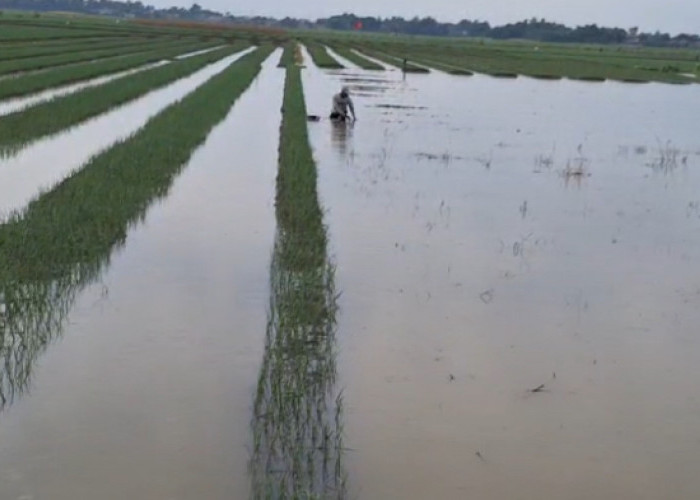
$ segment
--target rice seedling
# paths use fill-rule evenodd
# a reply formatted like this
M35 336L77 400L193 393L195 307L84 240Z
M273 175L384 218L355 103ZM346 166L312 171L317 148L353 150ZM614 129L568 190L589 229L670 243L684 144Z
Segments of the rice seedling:
M401 68L407 72L429 72L429 68L436 69L450 74L462 76L472 76L473 72L466 68L443 62L436 60L433 56L417 55L414 53L401 52L403 53L396 53L384 52L388 58L385 62Z
M31 70L36 70L86 61L98 60L103 58L116 57L135 53L161 49L168 46L173 41L166 41L157 43L148 42L131 45L76 52L68 53L61 55L50 55L39 57L20 59L15 59L0 61L0 75L8 74Z
M277 182L276 213L278 225L271 266L270 280L271 294L264 355L258 379L252 423L253 449L249 464L253 498L345 498L346 478L343 463L343 397L334 390L336 376L335 343L337 300L334 282L334 270L327 256L327 239L316 189L316 169L308 139L304 99L299 68L289 64L286 75Z
M454 66L433 61L421 61L420 62L425 65L431 68L443 71L449 74L459 76L473 76L474 72L467 69Z
M88 30L73 30L65 28L49 27L23 26L14 22L13 25L5 25L0 33L0 41L40 40L74 38L92 38L104 34L100 31Z
M473 76L473 72L465 68L463 68L433 60L425 60L421 59L416 61L420 63L431 68L439 70L445 72L449 74L460 76Z
M84 40L74 40L54 41L49 44L44 44L38 45L26 43L8 46L3 44L3 50L0 54L0 60L9 60L52 55L116 47L126 47L130 45L146 43L148 39L142 38L108 37L110 38L99 38Z
M332 69L342 69L345 67L331 56L323 45L316 42L309 41L305 41L305 45L314 64L319 68Z
M285 68L289 65L295 64L296 52L298 45L296 41L290 39L284 46L282 55L278 64L278 68Z
M9 406L27 390L30 384L35 362L52 340L60 336L68 314L80 289L87 283L96 280L101 268L93 263L86 263L74 268L71 273L58 276L51 280L28 281L20 280L3 282L0 291L0 411Z
M367 70L374 70L381 71L385 69L382 65L376 63L362 56L354 51L350 47L337 44L333 44L331 48L341 56L357 65L361 68Z
M397 67L408 73L428 73L431 71L424 67L413 64L407 59L405 64L402 59L396 56L366 48L365 46L361 46L358 50L368 56L381 61L395 67Z
M178 102L166 108L132 136L91 159L87 164L53 189L36 199L23 211L12 214L0 227L0 407L9 404L27 388L31 378L33 364L49 342L60 334L66 315L80 290L97 280L109 263L110 255L125 243L129 227L144 218L149 206L156 200L165 197L174 179L185 166L193 152L205 139L213 127L224 118L233 104L252 82L273 47L263 47L243 57Z
M304 62L303 52L299 43L295 43L294 54L294 59L295 63L299 66L303 66Z
M170 59L178 55L210 47L215 44L202 42L186 42L171 44L162 49L115 58L111 58L98 62L89 62L75 65L63 66L36 73L29 73L4 80L0 86L0 99L23 96L45 90L50 88L83 81L119 72L162 60Z
M244 41L237 45L226 47L196 56L176 61L164 66L155 67L136 74L64 96L0 117L0 152L8 155L15 154L20 150L39 138L53 134L136 98L196 71L207 65L244 48Z
M661 52L651 49L622 49L614 51L591 51L587 46L572 44L537 44L518 42L489 41L488 43L466 40L432 38L386 37L377 36L372 38L346 37L343 43L356 44L369 51L415 61L442 70L453 68L499 76L525 75L543 79L555 79L566 77L591 81L602 81L609 79L625 82L641 83L647 81L658 81L670 83L690 83L697 80L688 76L693 73L696 63L691 51L678 50ZM390 59L388 63L396 65Z

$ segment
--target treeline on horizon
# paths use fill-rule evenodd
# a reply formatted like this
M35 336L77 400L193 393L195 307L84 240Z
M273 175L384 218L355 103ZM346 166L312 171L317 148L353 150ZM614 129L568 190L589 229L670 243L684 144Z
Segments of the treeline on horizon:
M522 39L546 42L614 44L628 43L649 46L700 47L700 35L683 33L673 36L663 32L645 33L634 27L629 29L603 27L592 24L572 28L565 25L535 18L493 27L486 21L462 20L456 23L441 23L431 17L406 19L400 17L383 18L371 17L362 17L347 13L313 21L288 17L281 19L259 16L253 17L237 16L229 12L222 13L205 9L195 3L189 8L174 7L159 9L141 2L106 0L0 0L0 9L28 10L38 12L59 11L132 18L184 20L254 25L292 29L323 29L392 34L455 37L473 37L499 39Z

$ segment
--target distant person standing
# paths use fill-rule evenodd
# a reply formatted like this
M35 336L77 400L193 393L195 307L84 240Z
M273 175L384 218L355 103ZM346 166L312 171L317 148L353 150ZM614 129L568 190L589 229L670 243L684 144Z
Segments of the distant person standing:
M330 114L331 121L344 122L349 119L348 110L352 116L352 120L356 122L356 116L352 99L350 97L350 93L348 87L344 86L339 93L334 95L332 101L332 110Z

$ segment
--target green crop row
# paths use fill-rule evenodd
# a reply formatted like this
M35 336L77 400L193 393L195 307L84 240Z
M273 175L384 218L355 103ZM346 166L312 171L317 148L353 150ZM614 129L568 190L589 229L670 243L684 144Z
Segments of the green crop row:
M11 48L0 45L0 61L12 60L72 53L119 47L124 47L155 42L142 37L129 37L113 38L109 38L99 39L59 41L54 41L49 45L43 45L35 46L29 43L19 44ZM161 38L160 41L167 41L167 38Z
M96 60L103 58L114 57L163 48L173 44L173 40L154 42L150 41L132 45L114 47L110 48L68 53L61 55L51 55L39 57L23 59L0 61L0 75L32 70L36 70L80 62Z
M694 80L681 73L693 73L693 63L680 55L676 61L662 61L661 54L641 53L636 56L620 49L590 50L584 46L563 47L522 43L477 43L473 42L421 41L407 42L393 41L375 42L365 46L371 50L379 51L394 57L418 61L429 66L453 73L463 72L477 72L494 76L516 77L522 75L538 78L555 79L564 77L592 81L602 81L609 79L634 82L653 81L672 83L689 83Z
M334 69L341 69L345 67L341 64L329 54L324 46L315 42L305 42L307 50L314 64L319 68Z
M336 44L360 48L384 62L400 67L403 59L455 74L466 74L476 72L495 76L512 77L524 75L536 78L557 79L564 77L592 81L603 81L607 79L634 82L655 81L671 83L690 83L699 81L694 77L700 67L700 52L696 49L657 49L637 46L544 43L528 41L502 41L466 38L453 38L326 32L321 35L315 34L315 40L332 46Z
M334 388L337 373L335 346L337 302L333 268L327 256L327 238L317 193L317 172L308 138L305 106L299 66L288 64L286 77L279 154L276 201L277 231L270 272L270 307L263 355L253 407L253 448L249 466L251 477L251 498L309 498L340 499L346 496L346 477L343 464L343 405Z
M285 68L295 63L295 53L297 42L289 40L283 47L283 52L280 58L278 65L279 68Z
M363 69L368 70L385 70L384 66L378 64L360 55L349 47L340 45L332 45L333 50L341 56L357 65Z
M29 27L21 26L3 25L0 31L0 41L37 40L71 38L92 37L99 36L103 34L102 32L90 30L72 30L63 28L45 27Z
M272 49L265 47L245 56L180 101L170 106L153 118L133 136L93 158L81 169L29 205L23 212L14 214L0 226L0 305L2 309L0 328L0 410L27 389L36 359L52 339L60 335L66 316L80 290L98 279L114 250L124 244L129 227L141 219L154 201L167 195L172 182L188 161L192 153L205 139L212 128L225 117L230 108L258 74L262 62Z
M193 36L225 36L227 30L212 30L204 23L192 26L171 26L166 23L161 25L157 23L147 24L104 17L79 17L67 18L60 16L41 15L40 17L5 19L0 18L0 33L12 32L13 40L19 39L32 40L72 38L76 39L91 36L158 36L162 35Z
M89 160L84 166L51 190L30 203L24 211L13 213L0 227L0 291L10 282L21 279L30 280L49 279L63 273L70 275L75 267L94 260L105 262L114 246L123 243L129 225L140 218L154 199L165 196L172 181L188 160L194 149L203 142L213 126L224 118L232 105L258 74L262 63L272 51L272 47L266 46L246 55L183 98L152 118L136 133Z
M0 150L7 154L12 154L17 152L39 138L53 134L136 98L194 72L211 63L242 49L245 46L242 41L239 45L231 46L150 69L97 86L51 100L5 116L0 117Z
M173 44L164 49L115 58L109 58L102 61L85 63L67 66L62 66L45 71L26 74L0 81L0 99L27 95L54 87L82 81L130 69L153 62L171 58L178 55L203 49L213 45L212 43L192 42Z
M293 268L302 268L306 266L318 267L325 257L326 234L322 222L322 213L317 194L317 172L308 138L306 109L301 82L300 69L295 66L288 66L287 71L280 143L280 155L276 199L277 215L281 226L285 228L285 234L294 239L294 244L288 245L299 252L284 261Z
M475 73L467 69L450 64L438 61L434 59L430 59L419 57L414 56L410 59L413 61L424 66L451 74L455 75L466 76L471 76Z

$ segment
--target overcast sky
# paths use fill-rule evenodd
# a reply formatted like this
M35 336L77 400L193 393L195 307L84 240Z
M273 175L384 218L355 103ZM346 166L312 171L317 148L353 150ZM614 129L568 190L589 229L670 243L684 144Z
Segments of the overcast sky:
M674 34L681 32L700 33L700 0L421 0L316 0L312 1L260 0L242 2L233 0L197 0L199 4L205 8L224 12L229 11L235 15L264 15L276 17L300 17L313 19L348 12L364 15L387 17L395 15L407 18L415 16L431 16L441 21L457 21L464 18L485 20L494 25L534 17L557 21L572 26L582 24L596 23L600 25L623 27L639 26L644 31L660 30ZM178 6L187 7L192 6L193 0L142 0L146 4L152 4L158 7Z

